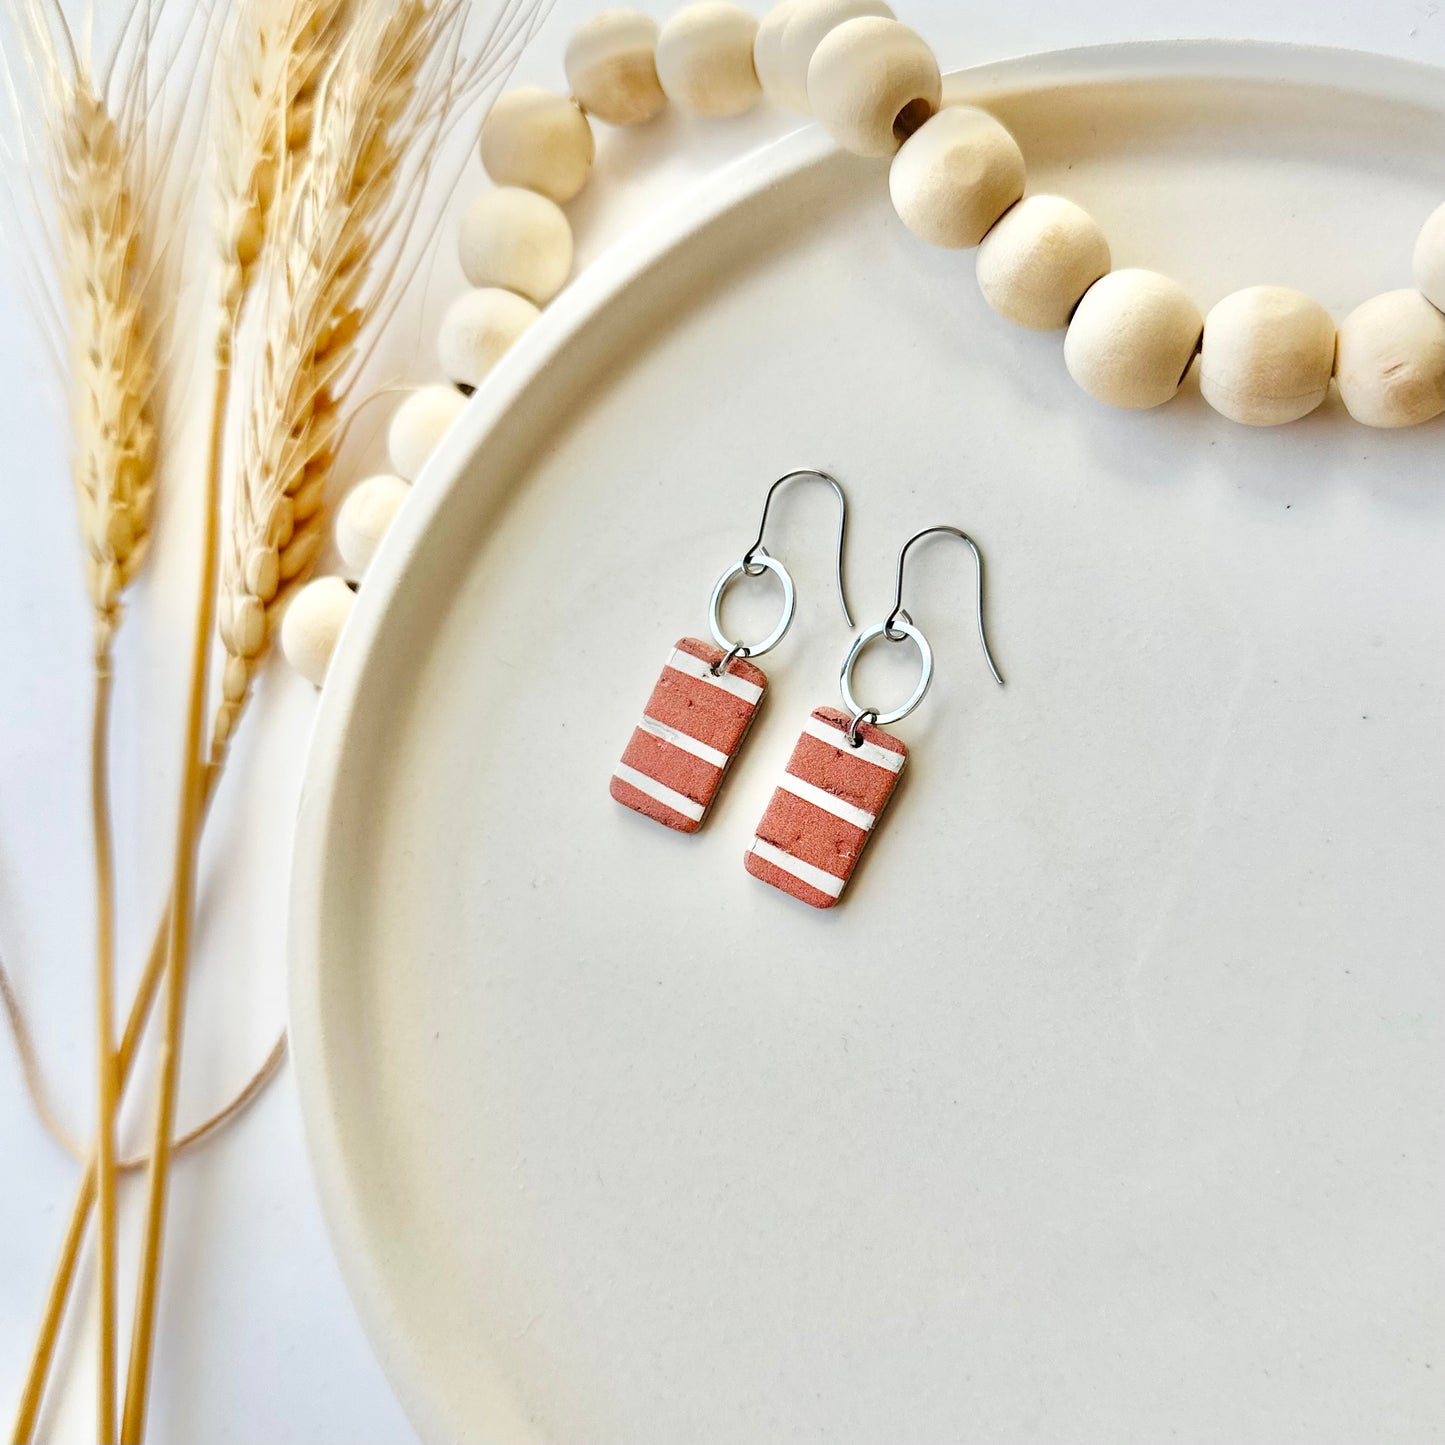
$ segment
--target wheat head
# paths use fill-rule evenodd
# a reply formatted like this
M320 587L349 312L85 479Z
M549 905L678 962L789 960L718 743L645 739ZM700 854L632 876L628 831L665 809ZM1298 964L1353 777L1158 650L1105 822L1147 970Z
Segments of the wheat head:
M124 141L89 75L82 70L70 79L52 121L57 233L62 257L61 288L68 334L73 476L76 490L88 588L95 613L98 645L107 643L119 621L121 595L139 569L150 533L155 474L156 437L151 401L154 379L153 332L144 315L143 285L138 274L146 254Z
M245 419L240 469L225 531L218 624L225 653L221 700L213 726L212 759L222 756L269 644L277 606L288 585L307 575L324 541L324 495L339 438L341 406L354 375L363 332L382 304L367 285L380 252L401 211L395 202L402 163L453 77L456 61L446 45L464 9L459 0L399 0L388 13L358 20L319 88L309 148L295 187L289 187L277 245L254 396Z
M277 193L280 180L306 148L311 131L313 107L327 49L340 32L347 0L242 0L235 13L228 47L229 63L222 67L219 102L216 112L215 177L213 229L222 266L221 299L227 314L236 318L260 260L269 223L278 206Z
M4 158L21 164L6 182L35 202L30 220L17 216L16 256L29 272L31 302L42 338L56 363L70 419L72 470L98 649L106 647L119 621L122 595L142 564L151 531L159 430L184 226L191 184L186 121L194 100L211 36L203 10L181 27L162 70L152 71L151 29L163 0L129 0L116 48L97 67L76 43L58 3L10 0L7 6L31 86L23 94L6 54L0 68L18 126ZM35 188L37 176L50 180L50 203L43 203Z

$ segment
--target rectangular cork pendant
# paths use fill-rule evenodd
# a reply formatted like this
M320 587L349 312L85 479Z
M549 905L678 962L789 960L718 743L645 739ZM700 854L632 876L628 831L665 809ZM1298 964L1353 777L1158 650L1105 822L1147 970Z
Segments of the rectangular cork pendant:
M714 676L712 670L727 654L697 639L685 638L676 643L610 783L611 796L625 806L679 832L691 833L700 828L732 759L747 734L767 686L767 675L748 661L736 657L725 672Z
M893 792L908 754L905 745L884 730L865 723L858 728L859 747L848 743L849 714L825 706L812 712L794 749L784 775L763 816L744 862L750 874L817 909L830 908L837 902L847 884L876 823Z

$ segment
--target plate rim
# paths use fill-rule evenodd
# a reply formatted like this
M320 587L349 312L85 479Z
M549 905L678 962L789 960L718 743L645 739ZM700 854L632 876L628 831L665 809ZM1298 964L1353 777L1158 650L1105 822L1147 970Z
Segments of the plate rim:
M328 1050L334 1045L323 1007L326 846L356 705L383 619L429 530L463 482L472 460L570 339L669 253L755 195L830 157L837 148L820 125L810 123L753 149L705 177L618 239L576 276L509 353L425 464L362 588L335 652L308 739L291 855L287 932L288 1029L306 1148L328 1237L367 1340L411 1424L426 1442L457 1438L456 1422L448 1420L411 1356L413 1346L400 1329L347 1164L331 1083ZM1445 66L1350 48L1248 40L1194 39L1115 42L1012 56L944 73L945 98L951 103L1075 85L1169 78L1223 79L1330 89L1438 111L1445 117Z

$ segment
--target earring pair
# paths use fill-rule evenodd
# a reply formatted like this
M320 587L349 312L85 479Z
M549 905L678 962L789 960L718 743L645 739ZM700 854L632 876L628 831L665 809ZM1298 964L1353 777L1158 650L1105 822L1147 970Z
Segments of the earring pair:
M878 820L893 793L907 757L907 747L885 729L914 712L929 691L934 671L932 648L902 603L906 559L911 546L934 533L954 536L969 546L976 563L978 628L984 654L996 682L1004 682L991 656L983 622L983 559L975 542L958 528L937 525L909 537L898 557L893 606L885 620L866 629L852 641L839 672L842 709L825 706L811 712L745 856L750 874L813 907L830 908L838 901ZM839 500L836 573L840 605L850 630L854 625L843 584L843 554L847 523L847 500L837 479L816 469L801 469L779 478L767 491L757 536L742 556L717 579L709 603L709 625L716 647L692 637L676 643L610 782L611 796L623 805L679 832L699 830L733 759L745 739L768 687L766 675L754 660L777 646L790 628L796 609L796 588L786 567L762 545L774 493L789 482L812 479L829 485ZM920 680L902 706L886 711L860 704L853 689L854 670L864 649L880 638L890 643L913 642L920 657ZM756 645L733 641L721 626L721 604L728 587L739 578L772 572L783 586L783 610L772 632Z

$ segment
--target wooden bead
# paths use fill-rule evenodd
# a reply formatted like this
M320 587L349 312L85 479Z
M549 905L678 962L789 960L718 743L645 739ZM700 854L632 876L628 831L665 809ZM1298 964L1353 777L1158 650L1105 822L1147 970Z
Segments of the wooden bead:
M773 103L779 103L777 92L781 83L782 63L782 39L787 22L798 0L781 0L762 18L754 39L753 52L754 70L763 91Z
M1352 417L1365 425L1387 428L1412 426L1445 412L1445 316L1417 289L1401 289L1372 298L1353 310L1339 325L1335 372L1341 396Z
M416 389L406 396L393 415L389 426L387 444L390 465L399 476L415 481L425 462L465 406L466 398L451 385L431 385Z
M502 357L540 314L539 310L524 298L502 288L488 287L465 292L455 299L444 314L438 334L438 354L443 372L454 384L478 387Z
M999 314L1018 325L1034 330L1053 330L1065 327L1081 297L1111 266L1110 248L1099 226L1089 214L1071 201L1051 194L1027 197L1008 211L984 237L977 255L977 278L985 299Z
M298 591L287 607L281 623L280 638L283 655L294 670L318 687L323 684L340 635L354 605L355 593L340 577L319 577L308 583Z
M1200 310L1177 281L1152 271L1125 268L1103 276L1083 295L1069 324L1064 343L1065 362L1073 379L1087 394L1111 406L1133 409L1155 407L1175 395L1198 347L1204 321Z
M1413 275L1417 289L1439 310L1445 313L1445 202L1426 219L1418 236L1413 253Z
M669 101L700 116L729 117L743 113L756 103L762 92L754 69L753 46L759 23L752 14L729 0L700 0L675 13L662 27L657 43L656 64L659 80Z
M898 21L876 16L864 16L849 20L829 31L815 49L808 71L808 96L812 112L842 147L861 156L892 156L908 132L917 128L940 106L941 78L936 59L921 37Z
M1227 418L1249 425L1277 425L1300 418L1319 406L1328 392L1335 356L1335 328L1331 317L1315 300L1293 289L1277 286L1257 286L1236 292L1217 303L1206 316L1199 370L1201 392L1208 403Z
M480 131L479 152L485 171L497 185L523 187L560 204L572 199L587 181L595 156L594 136L585 115L573 100L536 87L523 87L504 93L490 109Z
M768 76L760 66L758 73L768 97L774 104L805 114L812 114L808 93L808 73L814 53L825 36L845 22L865 16L894 19L893 11L881 0L793 0L777 44L777 65L769 67Z
M565 73L573 95L586 112L611 125L636 125L652 120L663 108L667 101L657 75L655 57L658 33L657 23L639 11L628 9L603 10L582 24L567 43L564 60Z
M1002 214L1022 196L1025 179L1024 157L1010 132L990 114L972 107L950 107L938 112L907 139L891 163L889 181L891 199L902 222L918 236L939 247L975 247Z
M335 533L337 549L351 576L358 579L365 573L395 516L411 490L409 484L401 478L390 474L381 474L365 479L352 488L342 502L337 514Z
M561 207L546 197L518 187L500 187L483 193L466 208L460 221L458 247L462 270L472 286L501 286L541 306L552 299L568 279L574 258L571 227Z

